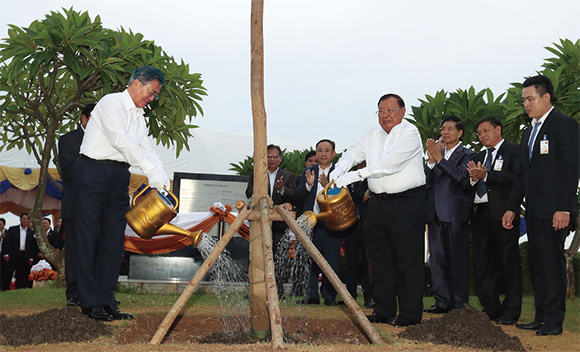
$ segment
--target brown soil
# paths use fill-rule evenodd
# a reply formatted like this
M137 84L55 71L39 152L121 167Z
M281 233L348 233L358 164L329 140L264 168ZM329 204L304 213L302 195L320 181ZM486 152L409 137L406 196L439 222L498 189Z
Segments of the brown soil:
M89 341L97 338L101 336L108 336L112 335L112 330L102 322L98 322L89 318L83 314L77 308L64 308L60 309L53 309L43 312L26 316L21 316L17 315L9 317L0 314L0 345L22 346L23 345L35 345L48 343L77 342Z
M225 333L222 319L214 314L216 309L197 309L195 315L187 314L179 317L168 332L161 346L155 347L148 344L165 316L166 311L132 311L136 318L131 321L118 321L111 323L96 322L87 318L76 308L62 308L25 316L13 315L9 317L0 314L0 350L19 351L78 351L101 350L105 345L108 351L132 351L139 352L165 350L185 351L189 350L218 351L271 351L271 344L264 342L257 343L241 327L237 332ZM534 332L522 331L512 326L500 327L489 321L487 317L473 308L469 308L451 312L442 316L426 315L422 324L407 328L397 328L384 324L373 324L391 351L472 351L476 349L487 351L564 351L577 350L578 333L566 333L556 337L536 337ZM283 319L285 346L289 351L338 351L342 352L383 351L385 346L370 345L367 337L353 320L352 316L342 309L317 307L310 309L316 313L286 314ZM517 337L511 337L502 331L521 336L525 349ZM30 345L17 348L9 346Z
M425 321L421 324L409 327L404 331L400 332L398 336L410 340L463 347L483 349L489 349L495 351L525 351L523 346L518 337L511 337L504 332L500 327L491 323L489 317L484 313L471 306L466 305L466 308L452 311L439 319L433 319Z

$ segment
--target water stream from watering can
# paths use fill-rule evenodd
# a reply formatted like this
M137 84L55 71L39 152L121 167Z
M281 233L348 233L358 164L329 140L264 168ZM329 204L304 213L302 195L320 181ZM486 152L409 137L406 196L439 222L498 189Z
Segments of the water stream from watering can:
M250 301L248 298L248 276L239 265L233 259L229 251L225 249L212 266L208 274L208 278L214 283L213 288L217 296L220 307L225 334L233 334L241 332L248 333L250 329ZM217 241L215 238L204 233L204 234L197 248L205 260L216 247Z
M283 284L278 289L282 314L282 326L291 314L284 314L291 307L299 307L293 309L292 315L295 315L298 320L298 325L300 327L297 332L299 336L301 331L305 331L308 327L308 321L306 317L307 305L298 304L300 300L304 299L312 261L301 242L297 239L295 234L291 229L287 229L283 237L278 244L275 256L275 273L278 284ZM312 241L313 229L312 223L308 222L306 217L302 216L295 220L305 233L308 238Z
M208 274L210 280L214 282L214 287L220 306L225 334L235 334L241 332L249 333L251 325L250 320L250 301L248 297L248 276L233 259L229 251L224 250L211 268ZM278 288L281 309L286 310L303 298L310 271L311 260L304 247L297 239L292 230L287 229L283 237L280 241L274 254L275 266L275 273L278 283L288 283ZM214 237L204 234L197 248L205 260L215 248L217 241ZM313 227L311 223L306 221L306 217L298 217L297 222L309 238L312 239ZM308 325L305 312L306 306L298 305L298 318L304 331ZM283 325L289 314L282 311Z

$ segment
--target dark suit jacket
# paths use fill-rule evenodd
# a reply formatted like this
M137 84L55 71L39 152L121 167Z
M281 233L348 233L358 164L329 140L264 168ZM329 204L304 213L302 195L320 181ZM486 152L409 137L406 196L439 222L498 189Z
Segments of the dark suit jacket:
M296 179L295 175L289 171L285 170L279 168L277 172L275 180L277 181L283 176L284 193L283 195L278 192L274 190L273 195L269 194L275 206L276 205L288 203L294 204L295 199ZM253 193L254 174L252 173L249 179L246 191L247 198L251 197ZM268 192L270 192L270 188L269 179L268 180Z
M4 255L10 255L10 260L14 260L20 252L20 225L16 225L9 228L6 232L6 238L4 239L2 253ZM25 244L25 248L26 260L31 259L36 260L38 257L38 253L39 253L35 238L34 233L31 229L27 229L27 232Z
M471 213L473 198L473 194L464 190L462 183L467 175L467 164L474 152L459 145L448 160L444 158L432 169L425 165L426 185L429 194L427 206L427 222L433 221L435 214L443 222L468 222Z
M296 202L302 204L302 212L307 211L312 211L314 207L315 200L317 195L316 192L318 183L319 173L319 166L318 164L304 170L299 180L298 185L296 189ZM306 188L306 170L313 170L315 174L315 181L310 192ZM334 169L335 165L333 162L329 170L329 175Z
M277 181L283 176L284 193L283 195L275 190L273 195L270 195L274 205L277 205L287 203L294 205L295 201L296 178L294 174L288 171L279 168L277 172L275 180ZM274 221L272 224L272 231L276 233L282 233L289 227L282 221ZM252 173L249 179L246 191L247 198L250 198L253 194L253 190L254 174ZM269 178L268 179L268 193L270 193L270 189Z
M550 220L556 211L568 211L573 218L577 211L577 201L576 194L578 185L580 158L579 127L577 122L554 109L547 117L545 121L540 127L532 153L531 163L529 160L528 143L531 131L531 126L527 127L523 133L520 148L521 153L520 168L516 177L512 191L509 198L508 209L517 212L524 196L526 200L526 212L541 220ZM549 150L547 154L540 154L540 140L548 140Z
M61 207L61 216L64 218L73 218L74 213L73 204L72 180L73 176L73 166L79 154L80 147L85 132L80 127L75 130L61 136L58 142L59 162L62 174L63 188L63 195Z
M48 234L47 233L47 238L50 244L57 249L62 249L64 246L64 242L61 231L50 230Z
M520 166L520 149L518 144L511 143L504 141L500 147L492 164L492 169L488 171L486 184L487 188L488 204L493 218L500 221L505 213L507 201L515 179L518 170ZM479 162L484 163L486 155L486 151L484 150L474 155L470 158L477 164ZM469 174L463 183L475 194L477 183L471 186ZM497 171L494 170L495 160L500 158L504 161L501 170ZM514 220L519 221L519 216Z

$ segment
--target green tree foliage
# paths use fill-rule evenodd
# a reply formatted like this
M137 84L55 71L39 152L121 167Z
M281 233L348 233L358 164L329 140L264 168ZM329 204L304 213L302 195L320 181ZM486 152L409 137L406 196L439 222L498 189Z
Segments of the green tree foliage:
M573 42L568 39L560 39L560 43L553 43L554 47L546 47L547 50L556 56L547 58L542 66L545 69L537 72L550 78L554 86L554 96L555 100L554 105L556 109L580 122L580 39ZM520 142L522 131L529 123L529 117L526 115L521 98L522 86L522 82L511 83L511 86L508 90L506 98L502 103L505 118L504 131L504 137L508 140L516 143Z
M191 136L190 129L198 126L189 124L192 118L203 112L199 103L206 92L199 73L190 73L189 66L182 61L178 63L152 41L144 40L143 35L122 28L118 31L104 28L98 15L93 20L87 12L77 12L71 9L60 12L52 12L43 19L32 22L26 29L10 24L7 37L0 42L0 122L6 132L0 135L0 149L23 148L34 154L41 168L38 190L35 206L31 215L40 248L50 262L59 269L64 267L62 255L53 250L46 240L40 225L42 200L44 196L49 162L57 153L55 142L59 136L73 129L80 110L85 104L95 102L105 94L124 90L131 72L137 67L148 64L158 67L165 75L167 81L158 98L145 109L150 133L158 142L167 147L175 146L177 155L184 147L188 149L187 139Z

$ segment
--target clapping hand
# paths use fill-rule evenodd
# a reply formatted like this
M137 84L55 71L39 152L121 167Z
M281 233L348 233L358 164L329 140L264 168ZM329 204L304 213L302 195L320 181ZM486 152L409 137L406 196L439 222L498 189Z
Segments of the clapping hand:
M274 188L274 189L280 193L284 190L283 180L283 176L281 176L279 180L275 181Z
M472 180L472 181L476 181L480 179L485 179L487 175L487 168L484 167L480 161L476 165L474 161L469 161L467 165L467 170Z

